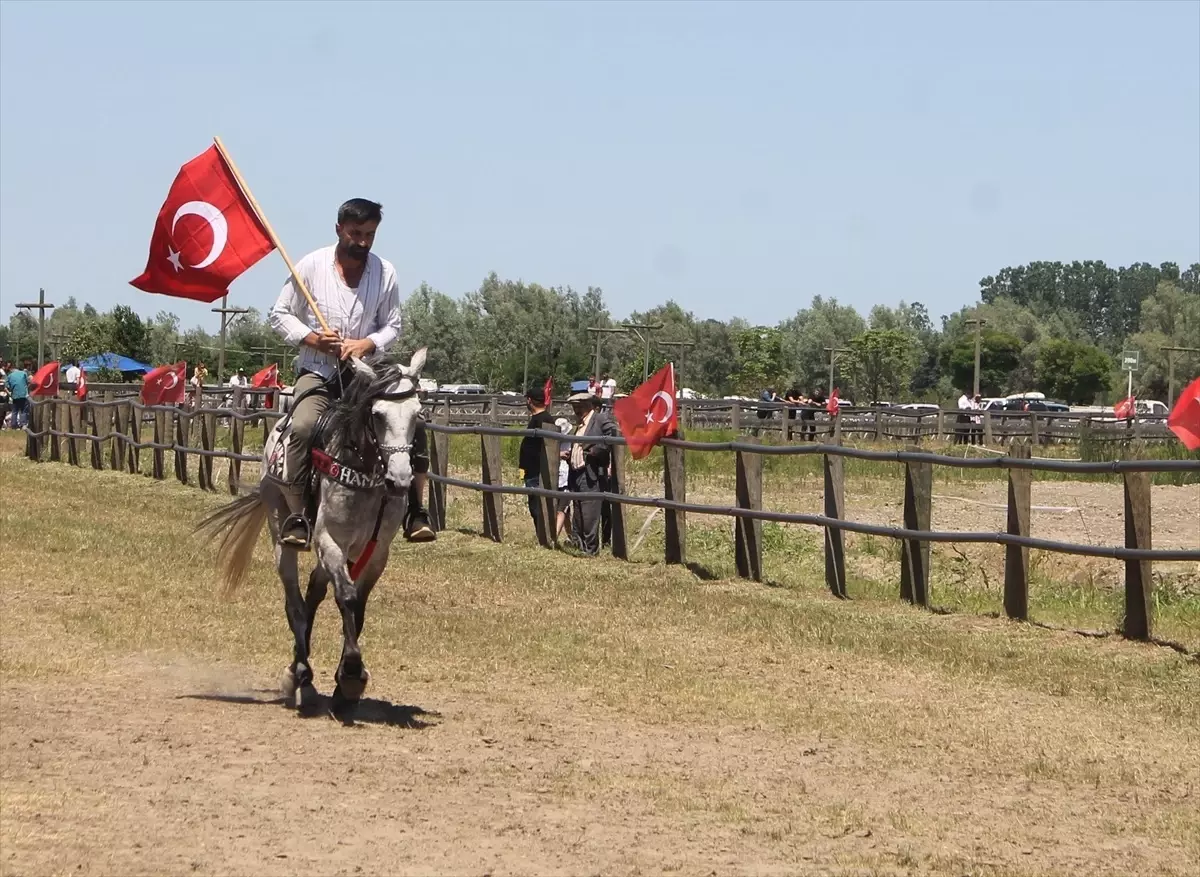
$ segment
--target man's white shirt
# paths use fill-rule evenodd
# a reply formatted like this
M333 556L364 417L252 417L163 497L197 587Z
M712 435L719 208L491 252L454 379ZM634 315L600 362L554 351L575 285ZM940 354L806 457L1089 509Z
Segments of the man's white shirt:
M65 372L65 379L67 384L79 384L81 369L73 365L67 368Z
M338 271L335 261L335 246L328 246L317 250L301 259L295 267L332 330L351 340L370 338L378 351L384 351L398 339L401 329L400 298L396 272L392 264L372 253L368 255L363 275L356 290L347 286ZM269 315L270 326L288 343L300 347L297 368L315 372L327 378L335 374L337 366L336 358L300 344L310 332L322 332L320 324L301 291L289 277Z

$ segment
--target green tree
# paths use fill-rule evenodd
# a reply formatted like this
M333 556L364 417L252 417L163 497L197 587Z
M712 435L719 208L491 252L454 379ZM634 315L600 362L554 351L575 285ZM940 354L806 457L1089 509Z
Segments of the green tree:
M1094 345L1062 338L1046 340L1041 346L1035 368L1037 386L1050 397L1061 399L1069 404L1091 404L1098 395L1106 395L1110 387L1113 362L1109 355Z
M871 329L854 338L849 344L850 353L846 355L843 369L854 377L855 390L870 397L861 403L885 399L897 400L902 394L907 392L917 361L919 342L915 335L901 328Z
M113 346L111 321L103 319L83 320L74 330L63 347L62 356L65 360L83 360L102 353L109 352Z
M1020 363L1022 343L1019 338L1006 332L986 328L981 332L980 345L980 393L993 397L1020 385L1014 385L1012 377ZM970 391L973 386L975 341L973 336L962 335L957 341L945 343L942 350L943 369L949 376L955 389L961 391Z
M423 374L442 383L470 382L472 377L469 371L470 363L473 355L472 340L458 302L423 283L402 305L404 330L398 346L401 357L406 359L422 346L428 347L427 362Z
M794 317L780 324L785 371L791 378L805 386L824 385L828 371L828 355L825 348L843 348L867 329L866 323L853 307L839 305L836 299L825 300L820 296L815 296L809 308L800 310Z
M129 306L117 305L110 314L112 351L145 363L151 356L149 332L140 317Z
M783 333L778 329L760 326L738 331L734 337L735 361L731 379L731 388L736 394L756 396L767 387L773 387L778 390L787 383L783 348L784 340Z

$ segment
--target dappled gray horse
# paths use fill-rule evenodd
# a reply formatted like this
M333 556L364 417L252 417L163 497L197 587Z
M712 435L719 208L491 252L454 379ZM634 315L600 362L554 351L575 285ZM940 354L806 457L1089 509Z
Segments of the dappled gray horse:
M391 544L405 518L413 473L410 456L422 404L417 394L419 377L427 356L422 347L407 366L379 357L366 362L355 359L341 394L314 431L312 457L313 496L317 504L312 539L317 561L302 599L299 582L298 549L279 544L280 527L293 510L278 485L286 441L290 440L289 418L282 419L268 437L263 453L262 475L255 489L208 515L196 529L219 541L218 556L226 596L231 596L244 580L264 521L270 525L277 569L284 587L287 617L295 640L294 657L283 678L283 694L297 709L309 709L319 701L309 660L314 617L331 581L343 622L344 643L333 696L334 714L351 717L369 679L359 645L368 595L387 565Z

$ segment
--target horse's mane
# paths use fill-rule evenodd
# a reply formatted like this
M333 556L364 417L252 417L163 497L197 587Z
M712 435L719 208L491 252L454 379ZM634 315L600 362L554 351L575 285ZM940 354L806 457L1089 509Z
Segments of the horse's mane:
M403 374L400 362L393 357L383 354L375 354L363 360L374 372L374 379L366 378L356 370L340 397L334 404L329 424L331 444L341 448L353 447L361 453L367 452L366 432L368 428L373 404L380 395L390 390L401 380L412 381Z

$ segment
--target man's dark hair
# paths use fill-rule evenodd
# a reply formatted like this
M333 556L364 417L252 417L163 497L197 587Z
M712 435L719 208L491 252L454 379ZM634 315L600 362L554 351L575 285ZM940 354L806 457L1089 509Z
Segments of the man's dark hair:
M539 405L545 405L545 389L544 385L529 384L526 389L525 396Z
M382 205L367 199L355 198L347 201L340 206L337 221L340 226L348 222L359 223L373 221L378 223L382 221Z

